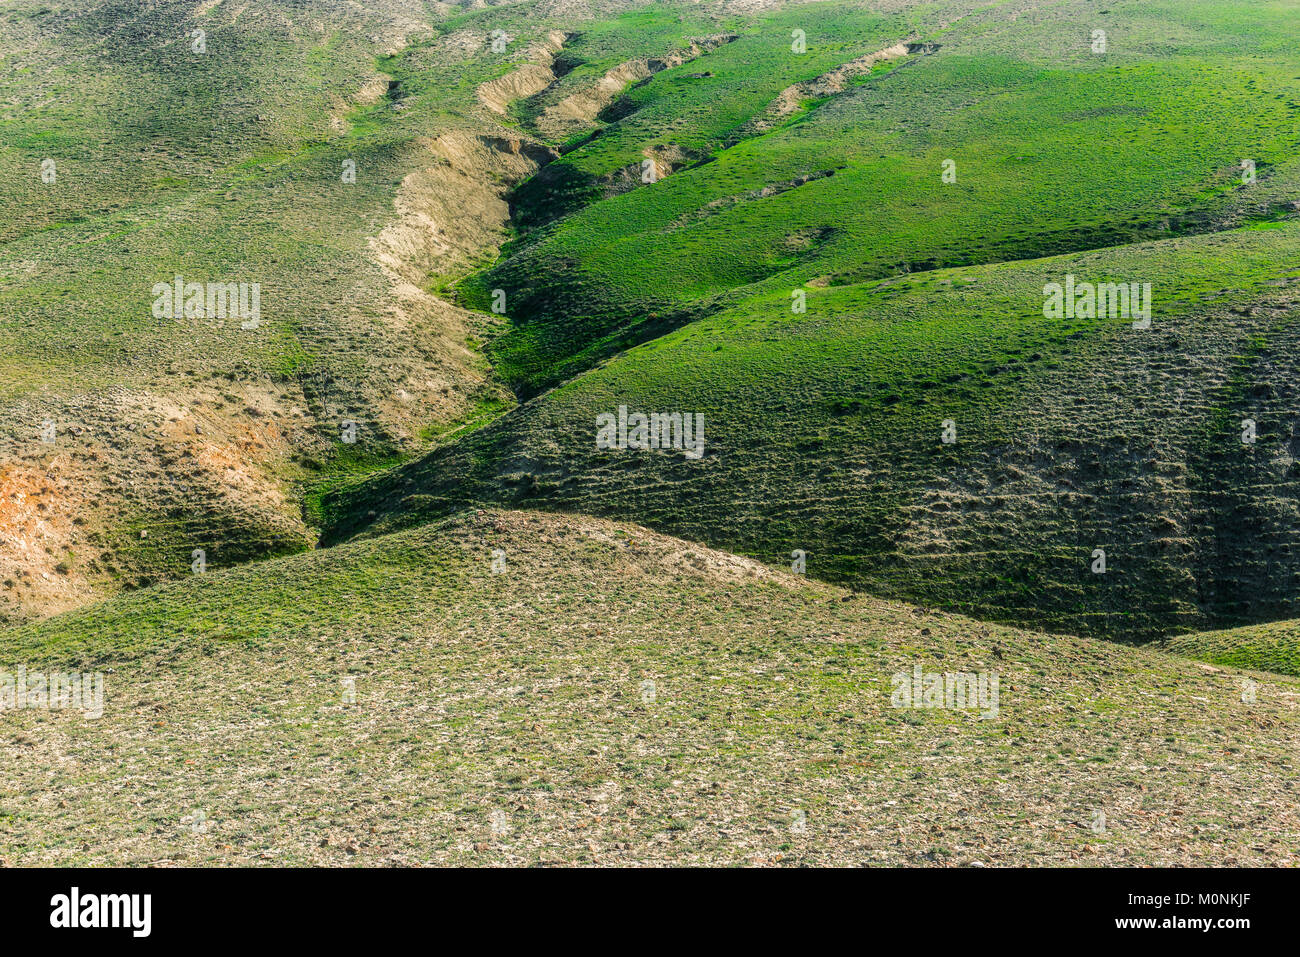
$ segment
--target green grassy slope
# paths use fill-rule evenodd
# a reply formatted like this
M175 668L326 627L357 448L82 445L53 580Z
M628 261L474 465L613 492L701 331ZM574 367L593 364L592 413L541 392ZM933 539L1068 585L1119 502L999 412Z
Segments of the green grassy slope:
M807 290L807 312L793 313L788 295L768 293L636 348L529 403L463 442L326 499L328 540L418 523L473 502L505 502L615 516L779 564L796 547L809 551L809 573L873 591L1006 621L1126 639L1293 614L1299 571L1296 535L1297 262L1300 224L1126 246L1042 260L934 271L907 278ZM1136 331L1126 319L1045 319L1043 285L1071 274L1090 281L1141 280L1153 285L1152 328ZM603 451L596 448L596 417L622 405L634 412L695 412L705 416L706 452L699 461L673 451ZM1258 441L1242 445L1240 421L1255 419ZM1090 571L1097 547L1109 553L1105 574ZM942 442L945 419L956 425L956 444Z
M0 633L0 703L16 670L102 673L104 714L0 709L0 865L628 865L1296 865L1300 824L1293 756L1300 723L1300 221L1300 88L1290 0L893 0L885 4L526 3L463 7L412 0L11 1L0 22L0 296L0 618L74 606L96 592L176 578ZM152 283L178 271L194 278L262 281L263 326L159 321L149 314ZM703 415L704 455L597 448L598 416L629 411ZM1120 317L1046 318L1043 286L1066 278L1152 284L1151 327ZM894 678L914 670L998 676L998 713L894 707ZM626 87L588 120L547 118L627 61L668 56L722 33L728 41ZM493 110L483 85L507 90L523 63L555 78ZM821 80L847 61L900 42L925 43L848 79ZM552 60L528 51L552 30L567 38ZM644 187L632 174L646 157L671 174ZM485 312L496 288L506 289L510 324ZM192 547L209 547L209 569L189 575ZM187 32L202 26L209 52L187 53ZM52 447L32 439L46 417L59 427ZM1260 182L1240 184L1240 159L1254 158ZM361 423L356 445L339 442L343 420ZM357 161L357 184L339 183L342 160ZM1096 28L1108 31L1106 55L1087 48ZM329 547L306 550L317 523Z
M0 859L6 864L737 864L1294 864L1299 823L1292 768L1300 684L1261 674L1254 703L1241 701L1241 674L1212 671L1156 652L1000 627L861 597L637 528L579 517L485 511L407 532L160 586L4 634L0 666L104 672L104 716L33 710L5 713L0 755L7 770L0 806ZM923 670L998 673L998 715L892 707L893 675ZM501 575L491 572L495 549L506 559Z
M328 116L352 109L345 99L376 75L374 54L355 32L362 22L289 21L274 3L253 4L235 20L221 7L199 16L190 4L161 4L147 11L126 3L85 4L82 17L25 2L6 14L6 92L20 103L4 118L2 190L16 203L0 237L8 257L37 263L37 276L5 290L4 323L25 333L6 349L6 366L25 375L6 375L1 384L7 396L38 381L66 388L154 377L217 374L252 362L261 373L290 376L318 350L298 339L311 306L344 298L335 285L354 251L342 245L346 227L370 209L383 209L392 187L391 139L335 137ZM242 337L202 327L180 331L150 315L152 283L176 274L263 282L268 335ZM363 165L387 165L387 176L361 177L354 190L343 189L335 170L356 150ZM57 179L47 184L38 176L44 158L56 163ZM189 34L204 29L206 53L193 52ZM299 281L307 273L315 277L311 288Z
M488 353L524 396L581 372L465 442L325 499L326 541L416 524L473 502L518 503L618 517L776 563L805 548L817 576L1004 622L1132 640L1295 615L1299 579L1295 393L1300 97L1285 5L1062 4L910 11L861 29L862 50L905 37L930 43L764 131L699 109L701 85L739 86L749 113L772 92L745 79L775 56L795 71L801 59L780 46L802 7L737 27L739 39L637 85L598 131L514 192L521 235L498 264L461 285L472 302L504 288L513 321ZM705 457L596 450L596 417L625 405L633 412L702 413L708 425ZM1126 317L1044 318L1044 285L1077 281L1152 284L1152 328L1134 330ZM623 189L607 175L622 162L670 151L706 159L653 184ZM823 23L821 39L843 59L845 38ZM1091 30L1106 29L1106 53L1089 50ZM956 183L941 181L943 159L956 160ZM1242 182L1241 159L1255 162L1259 180ZM1254 421L1258 439L1241 442L1245 419ZM1092 571L1100 548L1108 556L1105 573ZM529 217L566 213L543 226ZM958 441L940 440L950 419Z
M791 8L742 30L737 41L650 79L627 94L616 121L515 191L516 221L526 232L501 262L463 286L467 300L485 309L493 289L505 289L512 328L491 347L499 372L526 395L553 384L620 350L759 288L791 290L810 280L839 284L947 265L1032 257L1209 229L1248 217L1289 215L1300 178L1300 86L1290 39L1294 13L1283 4L1181 3L1069 3L1033 6L1032 14L1013 19L1003 8L970 11L953 6L886 17L835 15L828 4ZM877 64L877 74L787 117L770 132L746 137L746 123L788 85L817 75L855 56L908 39L938 43L938 52ZM673 174L651 185L610 179L650 155ZM1242 158L1254 160L1261 178L1246 198L1238 191ZM795 26L806 28L808 53L792 54L788 37ZM1090 52L1089 34L1099 27L1109 32L1106 54ZM941 181L945 160L955 162L956 183Z
M439 289L490 258L503 232L494 206L520 166L510 148L511 117L486 116L475 94L480 84L513 70L533 41L552 28L580 29L588 10L571 4L563 16L537 8L435 9L418 0L341 4L328 0L126 3L119 0L15 1L0 12L0 232L0 576L0 621L36 616L115 590L188 573L193 549L204 547L215 565L306 548L314 538L315 498L341 477L373 470L478 422L511 401L480 351L496 316L465 312L436 297ZM180 275L190 282L260 283L261 325L245 330L236 318L161 319L153 314L154 286ZM633 49L658 54L711 20L704 12L688 22L667 5L645 19L654 26L585 49L593 70L611 66ZM449 169L445 136L488 147L463 151L454 185L431 192L463 204L450 211L403 187L410 177ZM407 231L377 253L374 240L406 215ZM504 53L488 43L493 29L510 34ZM46 420L57 429L54 444L37 439ZM41 541L38 563L16 541ZM379 254L394 250L401 281ZM355 444L339 440L347 422L355 424ZM348 162L355 164L355 183L341 179ZM68 493L42 499L48 484Z
M631 86L595 119L593 131L568 144L563 158L515 191L517 223L523 231L542 225L603 197L613 178L631 164L637 165L635 180L640 181L640 165L645 150L671 143L688 156L704 158L754 115L761 112L786 86L813 78L860 55L891 45L916 30L916 14L906 11L888 17L868 9L833 3L812 3L764 13L753 22L723 21L738 30L735 41ZM811 38L805 54L792 54L792 34L796 28ZM616 28L635 31L643 15L636 11L614 21ZM523 103L520 108L536 113L563 94L562 89L535 103ZM585 35L572 48L579 52L585 47ZM962 6L951 2L939 8L957 10Z
M309 546L295 488L333 467L340 420L363 422L359 442L339 458L389 459L409 423L385 408L392 370L427 369L426 333L397 335L383 320L390 299L383 275L366 253L366 238L392 216L393 195L410 162L405 146L416 133L399 125L376 64L378 52L418 29L420 5L399 0L349 8L323 3L129 3L86 0L54 5L19 0L0 13L0 183L8 214L0 219L0 476L6 499L29 495L27 469L84 492L92 508L72 495L39 506L77 529L52 535L3 512L0 528L60 552L68 594L46 595L38 570L5 550L3 617L33 615L95 592L187 573L193 548L202 547L220 564ZM260 283L261 325L242 330L239 319L160 319L153 314L154 286L180 275L190 282ZM58 431L51 448L36 442L36 432L47 419ZM353 159L361 172L354 185L339 180L344 159ZM369 356L351 347L358 336L368 341Z
M1189 633L1162 640L1160 648L1171 653L1223 665L1300 676L1300 624L1293 619L1218 631Z

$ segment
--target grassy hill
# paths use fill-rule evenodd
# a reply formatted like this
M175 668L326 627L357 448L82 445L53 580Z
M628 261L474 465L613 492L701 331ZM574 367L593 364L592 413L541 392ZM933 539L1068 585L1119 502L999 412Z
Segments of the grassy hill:
M231 3L126 3L83 0L55 5L19 0L0 13L0 186L12 212L0 230L0 438L0 567L6 580L0 614L9 619L39 616L121 588L188 573L192 551L201 547L218 566L310 546L312 539L298 499L337 460L385 458L423 421L455 415L484 375L458 359L454 316L412 332L392 320L396 294L365 243L389 219L415 130L399 125L379 58L420 34L419 4ZM180 275L186 282L259 284L261 322L246 330L239 315L159 318L154 286ZM430 380L456 394L441 407L413 416L393 395L407 376ZM359 444L339 451L340 422L361 422ZM354 184L340 180L345 158L361 171ZM37 439L48 422L54 441Z
M1159 645L1162 649L1171 653L1218 664L1290 675L1300 675L1300 624L1293 620L1284 620L1233 629L1185 634L1163 640Z
M0 577L0 621L32 619L129 587L188 574L195 548L215 567L310 547L315 538L315 497L341 477L375 469L483 421L514 402L481 352L500 317L457 307L443 287L492 259L510 224L504 194L551 155L508 118L484 109L477 91L528 62L536 43L560 27L575 31L593 14L583 5L462 8L402 0L341 4L328 0L123 3L116 0L16 1L0 12L0 190L11 212L0 223ZM157 316L155 284L258 284L261 316L251 329L242 315ZM705 12L685 22L666 10L646 19L656 25L616 41L591 39L583 54L593 70L610 69L636 47L643 56L666 52L715 21Z
M9 770L0 804L0 855L6 864L935 864L1294 864L1298 816L1292 765L1300 688L1294 679L1261 674L1254 704L1241 701L1241 676L1144 649L1012 629L863 597L639 528L576 516L482 510L402 533L165 584L5 633L6 662L105 673L104 716L32 711L6 712L0 755ZM923 670L999 673L998 715L893 707L894 674Z
M585 512L631 521L774 563L804 548L814 575L867 591L1013 624L1134 641L1294 615L1299 572L1295 395L1300 99L1283 6L1068 4L904 10L836 33L814 6L785 9L735 32L736 39L645 78L594 120L592 138L577 142L511 194L519 235L496 264L459 284L471 304L503 294L512 320L487 349L497 371L531 401L473 436L323 499L326 542L415 524L477 502ZM595 447L598 416L628 411L704 415L707 451L698 461L670 452L612 453ZM1150 289L1151 327L1134 329L1135 314L1050 314L1046 291L1074 281ZM741 89L741 118L700 108L714 82ZM644 157L672 168L656 183L627 183L610 173ZM818 25L807 48L835 54L795 54L785 42L799 17ZM1106 32L1105 52L1089 46L1093 28ZM955 182L942 179L945 158L954 160Z
M493 289L503 289L513 325L490 348L498 372L528 396L667 328L764 290L790 291L808 283L846 284L943 266L1032 258L1215 229L1250 218L1292 217L1300 179L1300 85L1288 36L1293 13L1283 5L1187 4L1069 2L1014 18L1001 8L970 11L948 6L884 18L823 4L786 9L708 54L654 75L628 93L613 121L514 191L515 222L526 231L498 263L463 286L467 301L486 309ZM908 42L916 53L882 59L860 74L812 85L855 57ZM1259 179L1248 192L1240 188L1242 158L1254 161ZM790 28L803 26L809 39L806 54L790 51ZM1092 53L1088 39L1093 28L1108 32L1106 53ZM655 162L660 181L641 183L640 163ZM1182 28L1176 46L1169 46L1170 22Z
M1291 0L817 0L531 0L495 5L394 0L11 0L0 17L0 371L0 704L15 670L102 674L104 714L0 709L0 866L106 864L1296 865L1300 669L1300 77ZM261 315L158 315L157 286L257 283ZM919 673L998 679L994 709L899 706L899 681ZM619 412L693 420L700 449L608 447ZM1052 288L1122 287L1146 310L1052 309Z
M1119 247L1050 259L933 271L900 279L807 289L807 312L794 314L787 294L761 295L629 351L521 407L472 437L327 499L329 540L414 524L473 502L509 503L618 517L778 564L795 548L809 551L809 573L865 590L999 620L1125 639L1294 614L1297 576L1294 365L1299 223ZM1095 281L1140 277L1154 286L1151 329L1117 318L1058 320L1043 317L1043 286L1071 274ZM706 424L703 459L666 451L602 451L596 447L597 417L623 406L634 412L700 412ZM1257 422L1254 444L1240 441L1244 418ZM1091 571L1098 547L1108 553L1105 574ZM955 443L944 443L944 421L953 423Z

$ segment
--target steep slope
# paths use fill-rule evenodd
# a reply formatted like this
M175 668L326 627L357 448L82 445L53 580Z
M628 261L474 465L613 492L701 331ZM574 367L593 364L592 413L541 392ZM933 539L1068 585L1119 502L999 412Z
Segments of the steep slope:
M3 713L0 857L7 864L871 864L1294 864L1299 824L1293 766L1300 683L1260 674L1251 704L1242 700L1243 675L1144 650L1010 629L861 597L638 528L580 517L485 511L404 533L165 584L4 634L3 670L103 672L103 716L29 710ZM997 712L897 707L898 678L916 670L998 676Z
M1071 2L964 10L958 7L882 18L857 10L840 22L819 21L815 10L791 7L692 63L660 72L627 94L614 120L514 192L512 199L523 236L493 268L463 286L467 301L483 307L495 290L503 290L512 324L489 349L496 368L526 397L629 347L759 288L792 290L808 282L843 284L947 266L1027 258L1220 229L1252 220L1300 216L1300 101L1290 13L1277 5L1120 3ZM1092 53L1087 38L1099 27L1110 39L1104 52ZM791 27L806 28L807 52L790 50ZM1177 45L1169 45L1169 22L1181 25ZM1254 182L1243 186L1244 162L1253 164Z
M1033 628L1134 640L1297 615L1300 574L1297 397L1300 92L1285 10L1277 5L1086 4L1025 2L997 7L861 12L852 29L818 19L821 8L779 10L693 62L660 71L627 92L596 132L512 192L514 219L523 232L497 264L459 285L471 304L504 297L512 320L487 352L528 404L479 435L324 500L327 542L416 524L472 503L522 504L618 517L771 562L813 548L811 574L876 593ZM601 447L600 422L619 413L704 418L703 454ZM619 173L670 154L682 161L669 177L641 184ZM784 42L796 21L808 25L806 56Z
M587 134L598 122L600 115L615 103L629 87L643 83L657 73L689 62L739 37L735 34L722 33L691 40L688 44L661 57L641 57L624 61L574 90L568 84L563 96L543 106L537 113L532 125L543 135L552 140L563 141L576 133Z
M314 497L338 478L393 462L512 404L480 350L500 318L459 307L441 293L446 285L492 259L509 223L505 193L553 155L482 106L475 92L508 71L533 41L555 34L552 17L580 24L586 5L531 4L479 11L404 0L345 5L325 0L125 3L118 0L76 0L56 6L19 0L0 13L0 187L10 210L0 229L0 623L42 616L118 590L189 573L195 560L217 567L306 548L314 542ZM512 41L500 52L489 42L493 30L509 31ZM180 278L182 295L161 298Z
M415 330L394 320L395 293L365 247L366 236L392 214L393 178L401 179L403 132L377 133L395 107L375 59L431 32L419 3L336 4L316 2L130 3L78 0L56 6L19 0L0 15L0 92L6 133L0 137L0 187L12 210L0 230L0 483L7 494L0 506L0 621L47 614L119 588L188 573L197 548L216 566L310 546L298 488L338 453L341 422L363 423L351 456L385 459L424 422L394 396L398 387L442 397L426 414L435 421L460 414L484 376L464 360L464 334L431 321ZM203 291L172 310L158 296L177 279ZM343 181L345 160L360 170L355 183Z
M1151 639L1176 631L1294 616L1300 571L1297 395L1300 324L1300 223L1120 247L1041 260L943 270L882 282L804 289L806 311L794 312L788 293L761 295L632 350L526 404L475 436L326 499L328 541L416 524L477 501L615 516L775 563L804 548L811 574L862 589L1006 622L1125 639ZM1151 284L1149 328L1134 328L1133 316L1051 318L1045 288L1073 276L1081 284L1139 280ZM622 408L630 414L703 415L703 451L599 447L601 418Z

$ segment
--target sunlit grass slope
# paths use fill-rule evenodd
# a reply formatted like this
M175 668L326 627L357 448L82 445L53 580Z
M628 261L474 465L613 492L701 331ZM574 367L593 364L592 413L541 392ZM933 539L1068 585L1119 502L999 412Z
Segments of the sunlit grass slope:
M580 517L486 511L419 529L157 587L5 634L0 665L105 673L104 714L96 720L66 711L6 712L1 736L0 857L5 864L357 865L488 864L960 864L1294 864L1298 829L1293 764L1300 684L1259 674L1254 702L1242 702L1242 676L1145 650L1005 628L862 597L634 527ZM998 675L998 713L893 707L895 675L915 670Z
M628 94L615 121L515 192L519 225L554 221L525 233L506 258L464 287L466 298L486 309L493 289L504 289L513 326L491 349L501 374L527 394L560 381L612 353L727 303L753 284L789 291L810 280L838 284L951 265L1043 256L1292 215L1300 178L1300 86L1292 44L1294 13L1282 4L1118 2L1101 11L1086 1L1054 4L1014 18L1005 9L945 10L941 20L914 13L881 19L831 18L824 6L793 7L742 32L735 42L649 79ZM876 72L821 100L804 102L767 132L752 136L747 123L785 87L854 57L909 39L938 49L876 64ZM639 165L654 156L665 178L643 185ZM808 53L790 51L790 27L806 27ZM1242 190L1242 159L1253 161L1258 179L1247 195ZM1106 52L1091 52L1092 30L1106 31ZM630 163L632 184L610 182Z
M808 289L804 313L782 292L765 293L636 348L525 405L467 440L327 499L329 540L416 524L473 502L514 503L617 517L776 563L803 548L810 573L870 591L1048 629L1130 638L1293 615L1300 572L1297 532L1297 271L1300 224L1152 242L1032 261L933 271L901 279ZM706 450L698 461L673 450L597 449L597 417L621 406L632 412L693 412L704 416ZM1073 274L1080 282L1141 281L1152 284L1152 326L1139 330L1126 318L1045 319L1043 287ZM1104 572L1093 572L1097 548L1108 553ZM1254 421L1255 441L1242 443L1245 419Z

